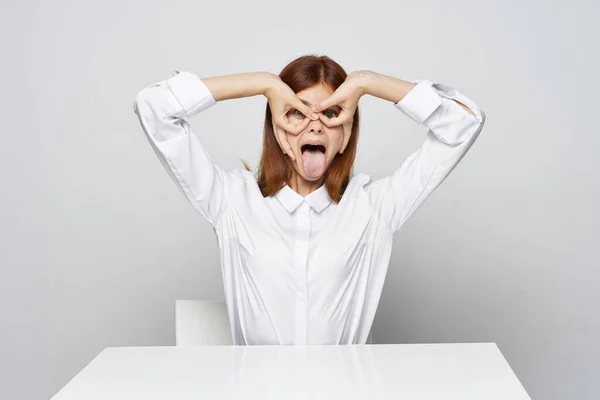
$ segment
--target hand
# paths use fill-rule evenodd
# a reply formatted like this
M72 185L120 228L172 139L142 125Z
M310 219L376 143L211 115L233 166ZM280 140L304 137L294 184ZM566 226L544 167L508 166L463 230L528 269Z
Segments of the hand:
M322 115L321 111L325 110L333 106L338 106L342 109L337 117L329 118L321 118L322 122L329 127L343 125L344 143L348 143L349 138L351 134L354 114L357 108L360 97L366 93L365 88L365 82L368 76L368 71L359 71L350 73L343 82L330 97L316 106L316 111Z
M288 155L295 162L295 156L287 139L286 131L296 135L303 131L311 121L319 118L319 116L300 100L287 84L282 81L277 76L272 85L266 90L264 94L268 101L272 116L272 120L274 133L277 140L284 153ZM297 110L306 116L300 123L291 123L288 117L289 110Z

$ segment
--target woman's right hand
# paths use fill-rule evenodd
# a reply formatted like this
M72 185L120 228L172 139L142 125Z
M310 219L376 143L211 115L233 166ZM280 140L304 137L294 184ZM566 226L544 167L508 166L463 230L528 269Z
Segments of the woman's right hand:
M268 88L263 94L267 97L272 116L273 129L276 138L284 154L287 154L295 162L295 157L287 138L286 131L296 136L307 127L311 120L319 119L318 115L300 100L287 84L286 84L277 76L275 76ZM291 123L288 117L288 113L293 110L297 110L306 116L300 123Z

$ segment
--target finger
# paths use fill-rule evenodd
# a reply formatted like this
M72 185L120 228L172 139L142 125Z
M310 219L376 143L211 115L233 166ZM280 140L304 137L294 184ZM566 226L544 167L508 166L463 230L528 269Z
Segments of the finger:
M289 144L285 131L284 129L278 128L277 131L279 137L280 143L282 146L285 154L287 154L293 160L291 161L295 161L295 157L290 145Z
M349 142L350 137L352 132L352 128L353 122L351 119L351 121L344 124L343 127L343 141L342 146L339 151L339 154L343 154Z
M316 105L316 111L319 112L325 110L330 107L337 105L342 102L339 92L336 91L330 96L326 99Z
M351 135L353 123L353 120L350 120L350 121L344 124L343 127L344 141L345 145L344 146L344 150L348 143Z
M351 116L350 116L344 111L342 111L338 116L333 118L329 118L325 116L322 117L321 120L326 126L330 128L341 125L348 122L348 120L351 120Z
M281 140L281 136L279 130L279 129L274 123L273 125L273 132L276 140L283 154L286 154L286 152L283 144Z
M285 153L282 144L280 140L280 137L278 133L278 128L274 122L272 123L273 133L275 138L280 148L285 155Z
M311 121L311 119L307 118L306 118L299 124L293 124L285 121L285 120L280 122L279 127L284 129L290 133L294 135L296 135L302 132L308 125Z

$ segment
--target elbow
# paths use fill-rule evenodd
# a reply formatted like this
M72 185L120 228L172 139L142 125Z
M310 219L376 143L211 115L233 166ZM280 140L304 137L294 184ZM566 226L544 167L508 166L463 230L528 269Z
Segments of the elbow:
M134 99L133 104L133 110L135 114L139 116L140 114L140 110L143 109L143 105L145 101L145 89L143 89L139 92L138 92Z
M452 99L465 110L472 115L476 117L477 116L474 111L473 111L468 107L466 105L455 99Z
M483 109L477 105L470 101L468 106L465 104L467 101L462 102L454 98L453 101L466 111L470 116L474 117L479 125L484 125L486 117L486 115Z
M141 90L136 94L136 95L133 102L133 107L134 113L139 115L140 111L144 110L144 106L149 104L149 97L148 90L149 89L145 88Z

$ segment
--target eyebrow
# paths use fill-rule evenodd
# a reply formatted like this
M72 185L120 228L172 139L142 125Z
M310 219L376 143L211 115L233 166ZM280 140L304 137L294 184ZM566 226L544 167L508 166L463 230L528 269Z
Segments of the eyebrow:
M330 107L326 110L334 110L338 112L341 110L341 107L340 107L336 105ZM313 106L312 105L311 103L303 99L300 99L302 103L308 106L309 107Z

